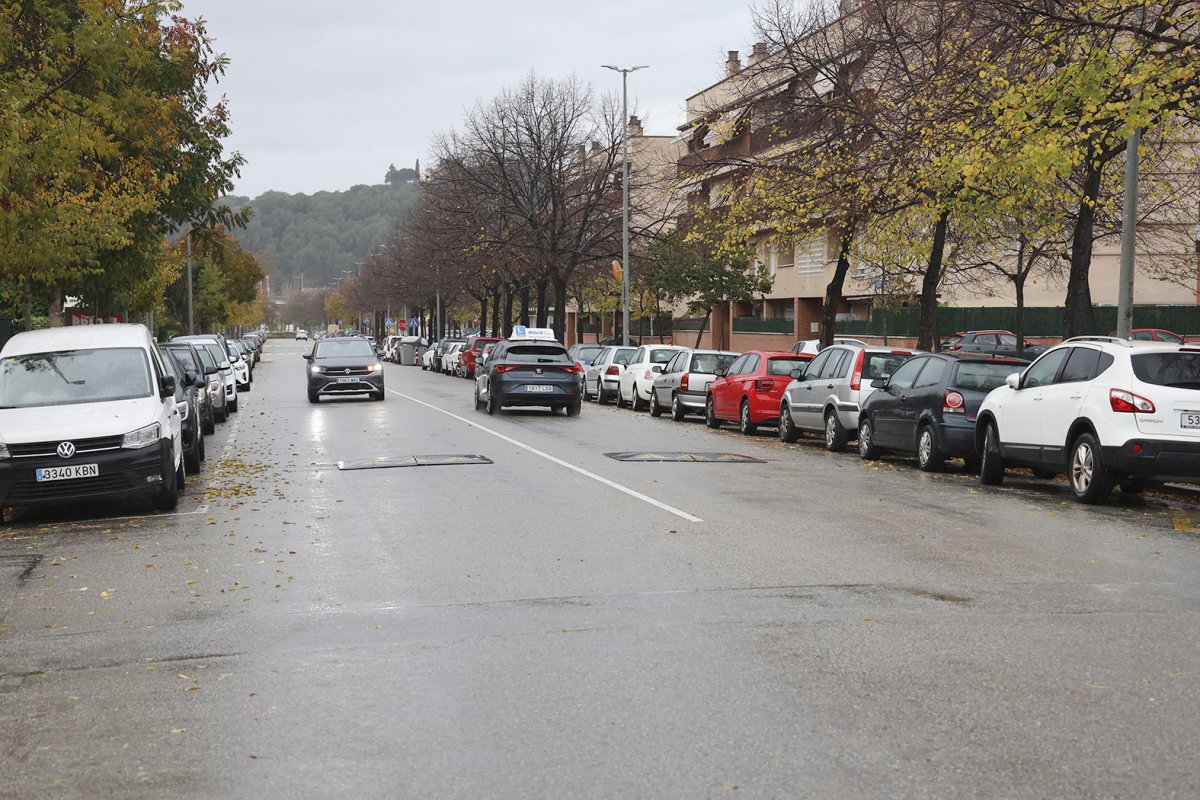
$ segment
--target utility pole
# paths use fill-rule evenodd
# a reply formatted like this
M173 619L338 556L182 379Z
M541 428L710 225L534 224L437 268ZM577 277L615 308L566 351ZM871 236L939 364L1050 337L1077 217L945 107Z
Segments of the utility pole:
M1122 225L1117 325L1116 336L1127 339L1132 336L1133 320L1133 303L1135 272L1136 228L1137 221L1139 170L1139 151L1142 132L1140 128L1135 128L1127 140L1123 216ZM1144 8L1138 7L1137 22L1139 30L1144 21ZM1140 97L1141 87L1134 87L1131 91L1135 99Z
M602 65L602 67L622 73L623 91L623 124L624 128L623 145L623 169L622 238L623 242L622 259L622 343L626 346L630 344L629 267L629 122L627 80L630 72L648 68L647 64L628 68L622 68L610 65Z
M193 283L192 256L190 230L188 231L186 242L187 264L187 293L188 315L188 331L189 335L195 335L194 324Z

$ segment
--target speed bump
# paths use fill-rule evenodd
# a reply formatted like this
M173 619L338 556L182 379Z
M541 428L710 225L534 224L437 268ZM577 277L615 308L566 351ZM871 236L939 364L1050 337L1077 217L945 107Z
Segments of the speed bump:
M605 456L621 462L658 463L666 462L685 463L766 463L764 460L741 454L702 452L622 452L620 453L606 453Z
M495 463L481 455L410 455L412 456L384 457L337 462L338 469L344 471L353 470L434 466L473 465L489 465Z

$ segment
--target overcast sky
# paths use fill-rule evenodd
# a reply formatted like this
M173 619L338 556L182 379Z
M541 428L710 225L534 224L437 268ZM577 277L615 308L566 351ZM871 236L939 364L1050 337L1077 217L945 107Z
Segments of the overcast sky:
M531 69L548 78L575 75L602 91L620 92L620 74L599 68L603 64L651 66L630 76L630 105L646 119L648 134L671 134L684 120L684 100L722 77L726 50L748 51L752 33L750 2L633 0L518 0L506 3L493 0L279 0L184 0L184 16L205 18L217 49L232 60L226 76L213 92L229 96L233 134L226 146L248 159L235 192L253 197L269 190L309 193L381 182L389 164L410 168L419 157L427 165L431 136L458 126L466 108L517 82Z

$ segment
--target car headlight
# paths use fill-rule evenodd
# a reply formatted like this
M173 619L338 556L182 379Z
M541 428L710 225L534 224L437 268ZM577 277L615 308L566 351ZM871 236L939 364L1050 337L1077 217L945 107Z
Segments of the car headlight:
M219 392L221 390L222 382L218 376L212 376L209 381L208 388L209 392L214 394Z
M8 459L11 457L7 445L3 443L0 443L0 460Z
M310 367L310 372L313 374L320 374L324 372L324 368L318 365L314 365Z
M383 364L380 362L376 362L375 364L371 365L370 369L374 372L383 372Z
M181 421L186 421L189 416L189 403L185 402L176 402L176 408L180 415Z
M157 443L161 434L160 424L156 422L150 425L135 431L125 434L122 444L122 447L126 449L139 449Z

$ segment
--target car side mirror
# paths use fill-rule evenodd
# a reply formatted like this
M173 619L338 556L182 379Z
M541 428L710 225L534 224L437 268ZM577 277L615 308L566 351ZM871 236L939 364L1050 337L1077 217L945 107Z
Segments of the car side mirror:
M1020 373L1012 373L1006 377L1005 384L1011 389L1016 390L1020 388Z
M651 372L656 373L662 373L663 369L663 365L659 364L655 364L651 366Z
M170 375L160 377L160 396L164 398L171 397L173 398L176 392L177 385L175 376Z
M719 367L715 370L714 374L717 378L724 377L728 374L727 368L723 367Z
M302 354L302 358L307 361L311 361L313 359L313 355L310 353L304 353L306 354Z
M204 369L204 375L209 376L214 374L218 374L220 371L219 367L215 366L206 366Z
M800 380L804 374L804 370L802 368L798 368L791 371L790 374L791 379L796 380Z
M231 368L231 365L229 361L223 361L219 364L220 370L227 370Z
M187 370L184 375L185 385L193 386L203 385L203 379L195 373L189 370Z

